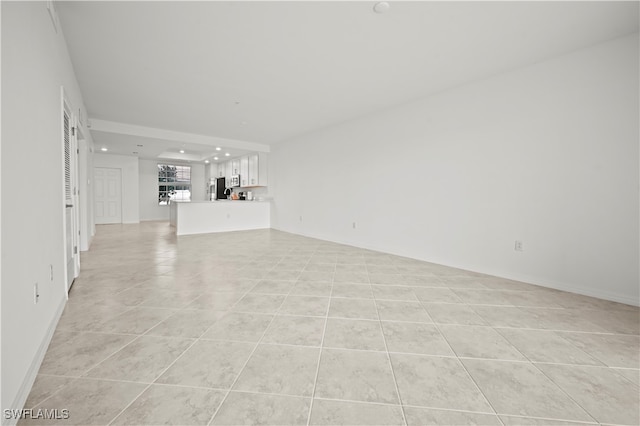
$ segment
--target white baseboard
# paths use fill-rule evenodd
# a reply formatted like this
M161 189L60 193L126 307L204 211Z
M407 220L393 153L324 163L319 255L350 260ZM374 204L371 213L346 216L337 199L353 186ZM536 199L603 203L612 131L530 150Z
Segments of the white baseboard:
M302 236L356 247L415 259L427 262L439 264L450 267L494 276L513 280L548 288L587 296L634 306L640 306L640 300L627 296L596 289L587 289L565 283L533 277L496 271L481 270L468 265L461 265L443 264L426 259L422 259L416 258L405 253L400 253L387 250L378 246L355 243L346 239L341 241L337 240L321 235L314 235L301 232L297 232L272 226L273 229Z
M67 298L62 298L54 316L53 320L50 324L46 334L39 347L32 361L28 371L24 378L17 394L11 407L2 407L6 409L19 410L23 408L25 404L38 373L40 367L52 338L67 301ZM6 419L3 417L2 425L15 425L19 419Z

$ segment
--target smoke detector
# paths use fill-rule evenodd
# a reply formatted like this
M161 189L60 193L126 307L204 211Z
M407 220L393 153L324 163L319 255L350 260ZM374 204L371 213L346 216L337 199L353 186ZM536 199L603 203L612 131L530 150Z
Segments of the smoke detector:
M375 4L373 8L374 12L379 13L377 14L382 14L389 10L390 6L388 2L379 2Z

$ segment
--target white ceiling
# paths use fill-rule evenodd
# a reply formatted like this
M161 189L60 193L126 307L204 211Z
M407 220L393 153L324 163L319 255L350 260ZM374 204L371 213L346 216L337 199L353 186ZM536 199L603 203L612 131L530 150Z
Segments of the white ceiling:
M90 118L231 140L227 145L232 148L237 141L271 144L456 86L533 63L554 56L638 31L638 2L425 2L392 2L386 14L376 14L370 1L310 2L182 2L108 2L74 1L56 3L65 35ZM92 132L97 143L127 143L126 133ZM176 149L181 143L173 138L164 149ZM141 141L129 140L128 152Z

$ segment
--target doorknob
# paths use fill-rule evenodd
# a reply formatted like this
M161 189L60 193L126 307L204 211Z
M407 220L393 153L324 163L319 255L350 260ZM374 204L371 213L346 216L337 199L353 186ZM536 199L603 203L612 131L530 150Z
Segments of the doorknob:
M73 206L73 204L66 204L66 208L72 208Z

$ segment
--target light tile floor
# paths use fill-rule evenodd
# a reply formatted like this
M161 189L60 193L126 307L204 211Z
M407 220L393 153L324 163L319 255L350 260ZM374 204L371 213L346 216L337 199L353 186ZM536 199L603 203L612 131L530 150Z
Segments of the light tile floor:
M25 408L69 409L70 419L52 424L390 424L639 424L640 349L638 308L404 258L270 230L175 237L167 223L151 222L138 225L99 226L91 251L82 256L82 275L77 279Z

